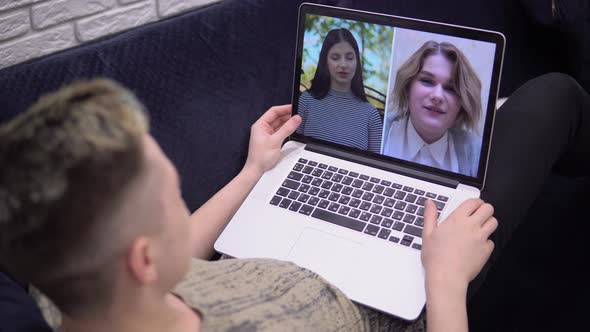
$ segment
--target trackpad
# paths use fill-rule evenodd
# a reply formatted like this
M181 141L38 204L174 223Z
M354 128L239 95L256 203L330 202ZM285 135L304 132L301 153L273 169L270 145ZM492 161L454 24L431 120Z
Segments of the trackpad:
M362 244L311 228L306 228L302 232L299 238L290 252L287 257L291 261L299 265L317 273L333 284L338 287L345 293L356 293L356 288L359 287L358 291L362 290L363 271L367 271L364 267L365 262L369 258Z

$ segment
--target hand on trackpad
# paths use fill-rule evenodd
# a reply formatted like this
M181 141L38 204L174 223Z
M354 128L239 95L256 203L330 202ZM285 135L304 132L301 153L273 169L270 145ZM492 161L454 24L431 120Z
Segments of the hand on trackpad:
M362 244L321 231L311 228L305 228L288 255L287 259L320 275L332 283L338 286L341 282L345 280L344 276L350 277L351 271L356 271L363 268L364 263L367 259L368 253L365 249Z

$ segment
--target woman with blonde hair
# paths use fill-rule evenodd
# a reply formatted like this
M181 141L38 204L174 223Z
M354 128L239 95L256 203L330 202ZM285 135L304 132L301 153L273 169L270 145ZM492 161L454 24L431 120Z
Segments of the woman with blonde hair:
M452 44L445 42L427 41L407 60L398 69L392 94L392 99L388 106L388 119L393 117L387 129L383 147L383 154L441 169L470 176L477 176L479 150L481 145L481 140L478 134L478 126L482 113L481 92L482 84L471 64L462 52Z

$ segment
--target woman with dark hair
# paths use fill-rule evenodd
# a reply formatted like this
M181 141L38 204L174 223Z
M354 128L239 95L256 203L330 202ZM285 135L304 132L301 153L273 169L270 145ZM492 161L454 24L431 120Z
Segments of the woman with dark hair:
M302 123L298 129L299 133L312 137L378 153L380 152L382 133L382 121L376 108L368 102L364 89L361 61L358 44L350 31L346 29L341 28L332 30L327 34L322 46L316 71L309 90L302 93L299 99L298 113L302 118Z

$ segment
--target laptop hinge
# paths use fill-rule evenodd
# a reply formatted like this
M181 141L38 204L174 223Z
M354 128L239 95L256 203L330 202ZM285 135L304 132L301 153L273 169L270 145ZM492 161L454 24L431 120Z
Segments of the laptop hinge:
M309 151L324 154L333 157L353 162L391 172L434 183L455 189L459 186L460 182L455 180L422 171L416 170L399 165L395 165L382 161L363 156L356 155L352 153L334 148L311 143L307 143L305 149Z

